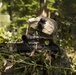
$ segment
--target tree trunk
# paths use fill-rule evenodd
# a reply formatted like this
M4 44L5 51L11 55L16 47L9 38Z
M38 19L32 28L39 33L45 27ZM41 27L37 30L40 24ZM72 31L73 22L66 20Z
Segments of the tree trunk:
M51 13L50 15L50 11L47 10L47 0L40 0L40 9L37 16L42 16L50 18Z
M8 5L7 9L10 16L10 20L12 20L12 6L11 8L12 2L11 1L8 3L9 7Z
M47 4L46 0L40 0L40 11L38 12L38 16L42 16L47 17Z

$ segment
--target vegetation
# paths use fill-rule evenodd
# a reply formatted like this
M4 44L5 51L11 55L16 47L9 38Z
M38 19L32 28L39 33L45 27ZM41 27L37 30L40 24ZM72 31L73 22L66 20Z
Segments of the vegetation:
M57 65L55 64L54 66L46 62L50 61L49 62L52 60L46 60L47 56L46 58L47 54L50 58L52 56L48 55L52 52L47 53L46 50L45 50L40 53L32 55L34 56L29 56L32 54L26 53L13 53L13 54L9 51L8 50L3 43L13 43L20 42L22 34L24 34L28 25L27 20L30 18L36 17L40 9L40 0L0 0L1 3L3 4L1 8L0 6L0 44L5 46L3 47L5 48L0 48L0 70L1 72L5 71L6 66L10 63L14 65L13 67L13 71L11 68L11 70L14 74L15 75L19 72L20 75L38 75L42 75L44 71L48 71L46 72L47 74L45 75L52 75L55 68L56 69L60 69L63 73L65 75L71 75L69 74L67 74L67 71L71 71L71 74L72 75L75 75L76 73L76 41L76 31L75 33L76 27L76 15L76 0L47 0L47 8L50 13L50 17L56 20L57 24L58 24L58 28L57 41L59 45L65 49L66 49L66 53L68 56L72 66L71 67L73 68L60 67L57 63ZM36 63L39 61L41 61L41 63ZM6 62L7 64L5 67ZM45 54L46 52L46 56ZM21 69L21 73L20 71ZM13 60L10 60L11 59ZM55 71L56 73L56 70Z

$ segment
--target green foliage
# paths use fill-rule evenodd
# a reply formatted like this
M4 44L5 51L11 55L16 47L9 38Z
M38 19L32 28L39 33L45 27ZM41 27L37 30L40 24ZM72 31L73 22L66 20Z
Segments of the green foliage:
M2 66L3 68L2 67L2 72L3 72L2 75L6 74L9 75L7 74L13 75L11 74L18 75L26 75L24 74L29 75L27 74L34 75L43 75L41 74L45 75L44 74L50 75L54 75L53 74L56 69L60 70L61 71L57 73L60 73L56 75L58 75L64 73L62 74L67 74L67 71L71 71L71 68L63 67L64 66L60 64L57 65L53 65L54 62L57 64L57 61L59 63L58 56L55 60L56 61L53 61L54 59L51 58L51 51L46 50L42 50L38 53L35 52L31 57L31 53L30 52L22 53L17 54L19 53L13 53L9 52L7 48L6 47L0 50L1 57L0 55L1 59L0 58L1 61L6 60L6 62L7 60L6 65L3 66L3 64ZM9 65L10 67L12 63L13 65L10 69ZM1 64L5 63L4 62L0 62ZM6 72L3 71L5 71L6 69ZM8 66L8 70L7 68Z
M53 5L55 2L55 0L48 0L47 2L48 6L47 4L47 9L52 12L56 11L57 10Z
M29 0L25 1L26 0L18 0L14 1L16 0L9 1L11 0L6 1L8 0L2 0L3 4L3 6L1 12L3 12L4 15L6 12L10 15L10 17L11 21L10 26L7 27L8 30L7 31L11 33L13 36L14 34L14 38L12 35L11 39L12 41L11 42L15 42L19 39L21 38L22 34L24 34L25 31L27 26L27 20L31 17L35 17L39 8L39 2L36 0L31 0L33 1ZM6 38L9 40L10 41L10 38Z
M4 43L5 42L3 37L0 37L0 43Z
M0 54L0 73L2 71L3 67L3 61L4 57Z

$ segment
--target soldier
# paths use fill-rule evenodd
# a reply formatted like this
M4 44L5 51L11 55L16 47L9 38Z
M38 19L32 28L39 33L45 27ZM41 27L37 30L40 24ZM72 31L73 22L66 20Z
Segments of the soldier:
M57 27L58 29L57 24L58 23L54 22L56 21L50 18L42 17L35 17L37 18L32 18L28 20L28 21L30 28L31 28L36 31L37 31L39 35L43 37L44 36L46 38L51 38L55 43L56 41L55 37L56 38ZM32 34L33 34L33 33L32 32Z

